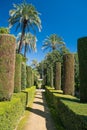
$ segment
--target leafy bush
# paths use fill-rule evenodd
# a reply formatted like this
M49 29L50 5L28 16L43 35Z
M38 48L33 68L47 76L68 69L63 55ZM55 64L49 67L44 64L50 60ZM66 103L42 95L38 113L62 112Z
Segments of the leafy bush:
M25 110L26 106L26 103L29 104L31 103L33 98L34 98L35 88L35 86L31 86L33 87L27 89L24 91L20 93L14 93L14 94L11 101L1 102L0 103L0 129L3 130L12 130L16 127L18 122L19 122L19 120L23 114ZM27 92L27 96L26 94Z
M70 130L87 130L87 104L84 104L80 103L79 99L75 97L68 95L66 95L60 94L60 92L53 90L50 88L46 88L46 92L49 99L55 108L57 112L57 113L61 120L65 128L65 129Z

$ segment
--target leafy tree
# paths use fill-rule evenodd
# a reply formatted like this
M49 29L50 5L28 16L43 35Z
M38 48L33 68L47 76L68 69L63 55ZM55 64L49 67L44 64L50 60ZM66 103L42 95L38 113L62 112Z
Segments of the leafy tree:
M1 27L0 28L0 34L9 34L10 33L9 28Z
M29 51L33 50L36 51L36 44L37 40L35 36L34 35L30 33L26 33L24 37L23 38L23 42L22 40L23 45L22 45L24 48L24 57L26 57L26 53ZM18 48L17 46L18 49L19 47L19 45L21 37L21 33L19 33L17 37Z
M25 2L24 2L20 4L15 4L13 5L14 9L10 10L9 27L10 25L10 27L16 24L16 29L17 31L19 27L21 30L21 37L19 45L18 52L19 53L22 47L22 44L23 38L26 32L30 31L30 29L33 29L34 32L36 27L38 27L39 31L41 28L41 21L39 17L39 13L36 9L32 4L29 4Z
M44 41L44 43L42 49L48 49L49 48L53 50L60 49L64 44L63 39L56 34L51 34L51 35L47 37Z

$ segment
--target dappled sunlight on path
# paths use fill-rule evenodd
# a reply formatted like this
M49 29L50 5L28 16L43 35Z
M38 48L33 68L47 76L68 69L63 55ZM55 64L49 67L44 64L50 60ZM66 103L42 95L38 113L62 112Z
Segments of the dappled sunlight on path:
M27 110L31 111L30 112L30 114L29 118L26 123L24 130L56 130L55 126L49 112L46 102L44 97L44 93L43 95L44 91L42 90L37 90L36 93L35 100L34 100L32 108L28 107L27 106Z

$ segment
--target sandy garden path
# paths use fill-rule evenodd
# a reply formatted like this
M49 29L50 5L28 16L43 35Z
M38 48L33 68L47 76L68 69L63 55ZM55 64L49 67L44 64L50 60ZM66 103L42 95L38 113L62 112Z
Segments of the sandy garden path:
M30 115L29 118L26 123L25 126L24 130L56 130L55 126L52 119L48 108L43 94L43 90L37 90L36 93L34 102L32 108L27 107L29 108L26 109L30 111Z

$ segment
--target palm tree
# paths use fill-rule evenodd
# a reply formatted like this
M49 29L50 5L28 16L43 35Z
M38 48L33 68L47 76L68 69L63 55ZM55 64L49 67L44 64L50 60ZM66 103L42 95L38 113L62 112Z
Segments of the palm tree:
M52 34L44 40L44 45L43 43L42 49L46 49L51 48L53 50L59 49L61 46L65 46L64 45L63 39L56 34Z
M37 68L39 64L37 60L35 58L33 61L32 59L32 63L31 66L36 69Z
M24 57L26 57L26 53L29 51L27 50L32 51L30 50L36 51L36 44L37 40L35 36L33 34L29 33L25 33L25 35L22 40L22 44L24 48ZM19 33L17 37L17 43L18 47L17 45L18 49L19 47L21 37L21 33Z
M18 54L19 53L22 47L22 41L25 34L25 33L30 31L31 28L35 33L35 29L37 26L40 31L41 29L41 21L39 15L40 14L32 4L29 4L25 2L24 2L20 4L16 4L12 5L14 6L14 9L9 11L10 15L9 21L9 25L10 27L16 24L16 30L18 30L18 28L21 28L21 37L19 46L18 50Z

